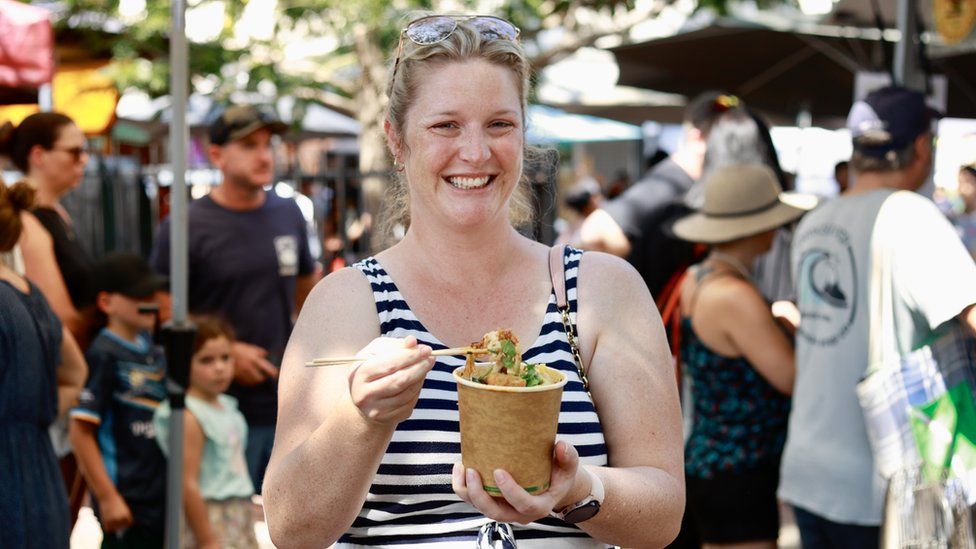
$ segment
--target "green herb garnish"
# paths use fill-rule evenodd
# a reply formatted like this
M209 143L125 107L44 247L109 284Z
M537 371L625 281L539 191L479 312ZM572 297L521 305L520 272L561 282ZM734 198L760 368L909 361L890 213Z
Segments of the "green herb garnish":
M543 384L543 380L537 371L536 364L522 363L522 371L521 378L526 381L526 387L531 387Z
M505 339L500 342L502 356L501 357L502 366L503 366L508 374L515 375L519 375L519 365L516 356L518 352L516 347L512 341Z

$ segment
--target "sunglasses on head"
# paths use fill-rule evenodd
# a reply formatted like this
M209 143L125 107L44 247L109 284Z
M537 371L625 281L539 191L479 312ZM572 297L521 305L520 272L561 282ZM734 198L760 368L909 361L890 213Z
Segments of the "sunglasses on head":
M401 56L404 36L408 38L415 44L424 46L436 44L447 39L457 29L459 21L464 21L478 31L483 40L505 40L516 41L520 33L520 29L508 21L498 17L485 15L431 15L414 20L407 24L400 34L391 82L392 90Z

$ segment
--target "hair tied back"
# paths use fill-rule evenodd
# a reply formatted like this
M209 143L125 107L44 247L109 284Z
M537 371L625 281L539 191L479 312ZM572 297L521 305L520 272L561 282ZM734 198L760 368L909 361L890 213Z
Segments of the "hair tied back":
M35 189L26 181L21 181L8 188L8 200L16 211L20 211L27 210L33 207L36 193Z
M9 152L10 144L12 143L14 134L16 130L15 126L8 120L4 122L0 128L0 154L8 154Z

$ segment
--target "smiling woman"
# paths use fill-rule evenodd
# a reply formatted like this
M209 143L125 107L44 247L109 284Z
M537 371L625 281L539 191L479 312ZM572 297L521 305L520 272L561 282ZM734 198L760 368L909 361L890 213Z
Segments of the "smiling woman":
M513 24L495 17L436 15L415 20L404 28L391 70L390 99L384 126L396 165L399 202L392 218L407 227L401 241L379 254L329 276L308 296L281 366L278 430L263 492L271 540L280 545L436 547L490 546L500 536L506 547L549 547L664 546L677 534L683 502L680 413L661 323L643 281L626 262L605 254L550 249L519 234L513 222L524 218L522 201L526 95L529 67ZM508 471L494 470L489 480L461 463L457 384L453 372L465 364L462 356L432 356L432 350L462 346L501 326L509 327L514 339L526 342L522 359L531 364L543 363L565 377L548 490L528 493ZM304 368L308 359L351 354L363 357L361 362L325 368ZM570 314L563 324L552 285L563 276ZM578 371L573 352L577 345L582 369ZM640 379L641 383L618 384L618 379ZM498 487L493 498L484 486ZM588 392L580 371L591 381Z
M513 49L519 30L506 21L490 17L474 18L472 24L484 29L491 36L502 36L508 39L479 42L483 49L482 55L469 55L472 47L464 32L455 34L456 20L448 17L419 18L401 36L388 90L389 98L388 113L385 124L394 161L398 165L406 161L409 151L408 143L398 137L409 130L406 126L407 110L416 107L419 85L429 83L434 68L444 66L447 61L486 64L488 72L474 68L458 69L439 76L440 84L448 87L442 93L425 98L437 102L439 97L475 98L495 98L497 93L508 93L507 104L496 114L502 119L490 121L490 137L518 137L521 156L533 156L537 152L524 144L529 68L520 52ZM405 229L411 225L410 198L404 171L399 170L389 188L386 212L380 222L380 230L390 234L397 225ZM514 192L508 202L509 221L516 227L523 227L532 221L533 210L529 188L521 179L520 163ZM435 111L428 110L432 119L424 120L436 134L446 137L460 134L462 129L457 118L466 112L452 109L440 103ZM466 178L463 182L455 178L451 183L462 188L479 187L477 178ZM468 154L480 144L469 133L464 136L467 140ZM484 79L475 83L474 78Z

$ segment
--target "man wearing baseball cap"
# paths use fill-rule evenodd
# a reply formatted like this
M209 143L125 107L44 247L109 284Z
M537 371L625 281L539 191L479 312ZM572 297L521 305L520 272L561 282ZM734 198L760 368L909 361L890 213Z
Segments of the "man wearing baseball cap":
M191 312L217 314L232 325L238 339L232 349L235 366L235 381L229 392L236 397L249 426L246 454L252 480L259 493L272 445L276 420L278 367L292 328L292 320L316 280L316 269L309 249L306 223L295 201L265 190L274 183L272 137L285 131L288 127L273 116L251 105L228 106L210 127L209 159L221 171L222 181L206 196L191 203L188 209L189 227L189 307ZM168 218L159 228L151 260L153 267L160 273L170 275L170 231Z
M976 268L949 223L930 200L914 192L929 178L933 156L933 124L938 114L926 105L923 94L900 87L885 87L854 104L847 119L854 147L850 167L854 173L853 186L841 196L807 215L800 224L793 242L792 261L801 318L796 340L797 370L787 442L782 461L779 497L794 507L803 547L878 547L885 482L875 464L855 389L869 365L881 358L901 356L921 346L939 325L957 318L975 331ZM884 309L894 322L879 322Z

